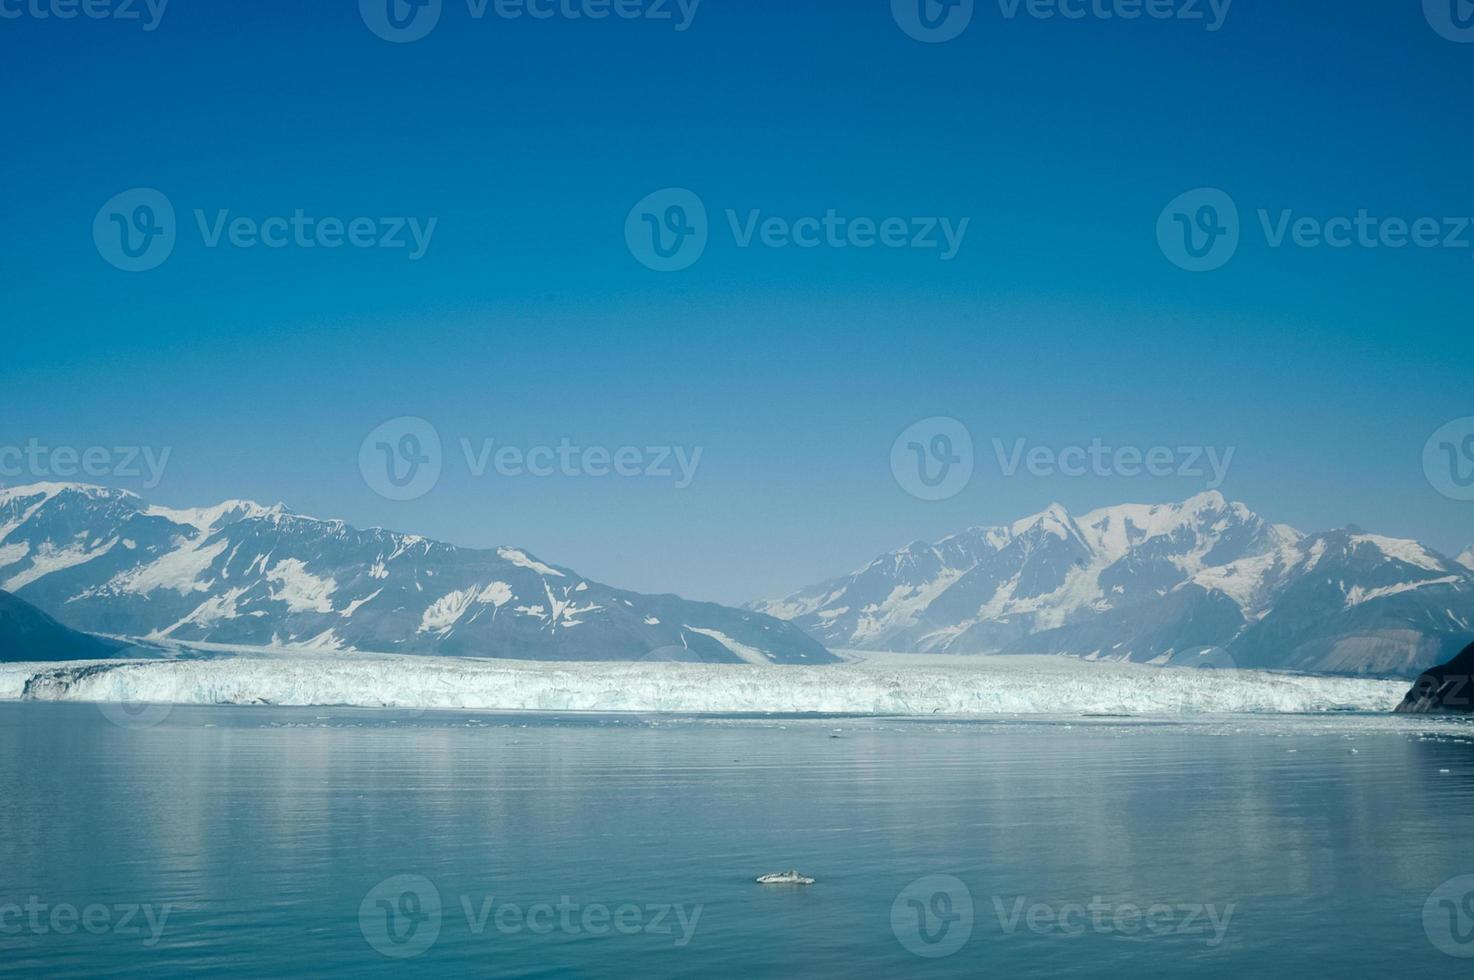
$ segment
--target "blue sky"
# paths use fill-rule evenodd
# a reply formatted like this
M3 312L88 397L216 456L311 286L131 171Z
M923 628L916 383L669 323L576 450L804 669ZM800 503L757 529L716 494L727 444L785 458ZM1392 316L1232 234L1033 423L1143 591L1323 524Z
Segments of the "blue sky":
M1313 530L1352 522L1456 552L1474 542L1474 504L1438 494L1424 472L1424 444L1441 425L1474 414L1474 230L1460 248L1272 247L1258 216L1436 218L1450 235L1470 215L1474 45L1440 37L1420 3L1234 2L1217 31L1187 19L1040 18L981 1L958 38L925 44L905 34L885 1L702 0L684 31L661 19L475 18L464 0L446 0L434 30L414 43L388 43L369 30L356 3L169 4L153 31L132 20L37 17L51 0L4 0L0 68L6 91L0 274L7 298L0 446L170 446L169 466L150 498L177 506L243 496L472 545L513 544L612 584L732 602L782 592L850 569L885 549L1042 509L1180 499L1205 488L1205 477L1003 475L991 440L1058 450L1077 445L1234 447L1222 492L1275 519ZM459 440L474 444L702 447L689 488L662 477L473 476ZM834 211L845 218L968 219L960 250L947 262L932 248L740 247L725 214L794 219ZM392 248L208 247L193 212L208 219L290 217L436 220L422 258ZM443 473L431 491L409 502L384 499L360 475L360 444L379 423L404 415L428 419L444 441ZM913 422L938 415L962 421L977 447L973 479L946 501L910 496L890 471L892 441ZM1157 218L1179 193L1217 187L1238 205L1241 242L1228 264L1210 272L1184 272L1157 245ZM625 218L648 193L689 188L709 212L709 244L692 266L652 272L625 247ZM106 201L133 188L157 188L176 210L175 248L157 269L122 272L98 251L92 224ZM142 490L140 478L111 474L100 481Z

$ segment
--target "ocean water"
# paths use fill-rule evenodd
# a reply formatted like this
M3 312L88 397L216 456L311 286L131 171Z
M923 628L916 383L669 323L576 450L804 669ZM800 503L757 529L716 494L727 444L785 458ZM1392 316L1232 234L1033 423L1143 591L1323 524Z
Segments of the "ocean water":
M0 973L42 976L494 976L498 977L855 976L1466 976L1474 966L1474 829L1474 725L1352 715L1154 721L1135 718L1000 719L959 722L878 718L732 718L512 715L193 706L134 716L87 704L0 703ZM817 879L811 886L758 886L756 875L794 868Z

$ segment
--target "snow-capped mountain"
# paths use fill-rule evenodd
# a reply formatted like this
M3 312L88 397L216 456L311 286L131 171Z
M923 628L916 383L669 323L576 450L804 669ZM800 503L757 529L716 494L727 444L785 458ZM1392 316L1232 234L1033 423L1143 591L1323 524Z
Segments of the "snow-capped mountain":
M961 653L1058 653L1097 659L1192 663L1216 659L1243 667L1273 667L1344 673L1413 674L1448 657L1474 637L1474 570L1410 541L1371 535L1354 528L1309 535L1268 521L1212 491L1178 504L1109 506L1074 518L1058 505L1006 527L978 527L933 544L914 543L846 576L753 607L794 622L831 647Z
M1459 563L1474 571L1474 546L1472 546L1461 554L1458 559Z
M245 501L229 501L206 509L180 510L151 506L132 493L77 484L42 484L0 490L0 589L12 592L75 629L114 636L255 646L560 660L664 660L821 664L835 658L797 627L752 611L613 589L516 549L474 550L380 529L363 530Z

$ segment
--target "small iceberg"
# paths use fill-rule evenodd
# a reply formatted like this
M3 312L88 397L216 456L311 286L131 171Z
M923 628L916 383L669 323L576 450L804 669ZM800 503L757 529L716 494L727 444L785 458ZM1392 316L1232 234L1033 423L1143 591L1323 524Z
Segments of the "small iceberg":
M786 884L809 885L815 883L815 878L804 876L794 869L784 872L765 874L756 879L757 883L764 884Z

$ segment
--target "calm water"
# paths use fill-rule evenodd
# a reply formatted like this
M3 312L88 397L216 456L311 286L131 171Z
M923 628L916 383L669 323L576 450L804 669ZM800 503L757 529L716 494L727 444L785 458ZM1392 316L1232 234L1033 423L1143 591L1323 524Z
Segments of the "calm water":
M1435 888L1474 869L1474 728L1350 717L1157 725L1118 719L947 724L899 720L565 718L270 708L176 708L156 727L125 730L88 705L0 704L0 972L37 975L165 976L203 970L233 975L358 976L1064 976L1467 975L1474 963L1440 951L1474 953L1473 880ZM754 875L795 867L819 879L809 887L759 887Z

